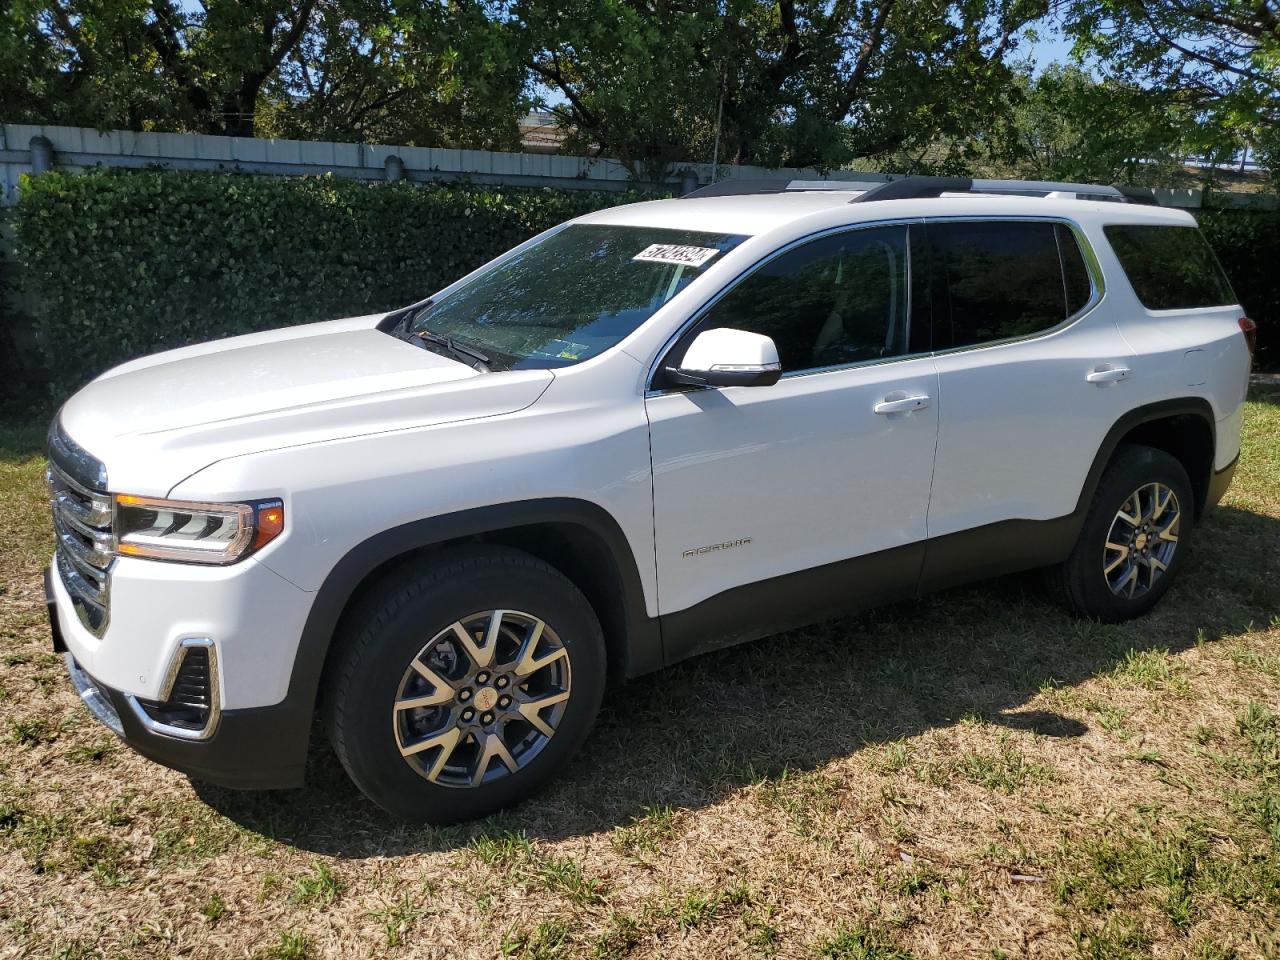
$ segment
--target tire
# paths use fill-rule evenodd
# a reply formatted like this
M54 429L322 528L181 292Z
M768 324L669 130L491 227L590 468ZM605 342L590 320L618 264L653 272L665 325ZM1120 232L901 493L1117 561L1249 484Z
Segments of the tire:
M578 750L593 725L605 687L606 653L599 621L584 595L560 573L531 555L503 547L475 546L456 549L394 575L357 605L336 638L336 656L327 674L324 714L329 736L338 757L357 787L384 811L406 820L444 824L479 817L521 801L547 783Z
M1100 480L1074 548L1066 561L1048 571L1051 588L1070 611L1081 617L1111 623L1132 619L1150 611L1172 584L1185 560L1194 521L1195 500L1188 474L1179 461L1164 451L1148 447L1124 444L1117 449ZM1174 499L1161 510L1152 497L1164 498L1163 491L1171 491ZM1142 523L1135 524L1121 517L1129 517L1142 513ZM1169 507L1178 510L1176 522L1169 519Z

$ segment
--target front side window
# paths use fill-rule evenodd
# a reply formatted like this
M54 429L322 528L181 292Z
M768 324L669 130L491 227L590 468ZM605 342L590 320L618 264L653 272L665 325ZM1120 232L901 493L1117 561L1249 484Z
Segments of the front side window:
M1084 260L1071 230L1059 223L1029 221L935 221L928 224L934 269L939 273L934 304L934 349L961 347L1028 336L1055 327L1087 304L1092 290Z
M391 332L404 338L428 333L484 355L488 370L562 367L588 359L612 347L635 330L696 277L746 237L719 233L614 225L574 224L549 236L475 278L436 303L429 303L408 315Z
M1195 226L1134 225L1105 225L1104 232L1143 306L1151 310L1184 309L1233 305L1238 302L1207 241Z
M697 330L727 327L770 336L776 344L784 373L879 360L902 355L908 351L907 227L893 226L852 231L811 241L762 265L723 296L698 323Z

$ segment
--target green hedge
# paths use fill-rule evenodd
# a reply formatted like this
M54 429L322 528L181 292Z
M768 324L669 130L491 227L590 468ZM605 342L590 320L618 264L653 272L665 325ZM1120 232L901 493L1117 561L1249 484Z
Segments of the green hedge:
M459 186L368 183L331 178L279 178L159 171L98 171L80 175L49 173L22 181L16 219L21 276L31 295L37 336L47 362L55 395L62 396L112 364L157 350L230 335L303 322L380 311L419 299L538 231L590 210L645 198L636 194ZM1280 212L1203 211L1199 218L1247 310L1260 323L1260 367L1280 367L1280 268Z
M1280 370L1280 211L1228 210L1197 211L1197 218L1208 240L1215 250L1247 314L1258 323L1258 352L1254 362L1257 369L1272 371Z
M380 311L418 300L535 233L593 209L643 198L635 194L470 186L369 183L333 178L280 178L160 171L97 171L80 175L49 173L22 181L16 223L23 281L33 295L36 330L56 394L63 395L111 365L153 351L231 335L299 323Z

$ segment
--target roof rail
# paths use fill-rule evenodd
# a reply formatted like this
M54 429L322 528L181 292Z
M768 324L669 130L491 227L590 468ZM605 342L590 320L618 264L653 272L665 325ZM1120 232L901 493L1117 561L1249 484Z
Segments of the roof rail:
M1149 188L1046 181L979 179L962 177L909 176L904 178L887 182L854 198L851 203L885 200L936 197L944 193L1001 194L1015 196L1051 196L1058 199L1085 199L1152 204L1157 204L1153 191Z
M950 176L909 176L887 181L826 180L818 181L770 179L738 180L731 179L709 184L684 195L683 199L722 196L739 196L814 191L850 191L860 193L849 202L861 202L938 197L945 193L960 193L1098 200L1156 205L1158 202L1151 188L1048 181L979 179Z
M683 195L680 199L687 199L720 196L734 196L816 191L866 191L881 185L884 181L749 179L726 179L701 187Z

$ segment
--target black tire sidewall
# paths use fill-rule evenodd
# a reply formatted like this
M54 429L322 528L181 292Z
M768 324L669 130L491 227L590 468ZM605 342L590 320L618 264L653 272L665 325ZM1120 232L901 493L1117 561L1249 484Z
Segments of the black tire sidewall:
M1155 606L1172 585L1185 562L1194 521L1195 500L1190 481L1181 463L1163 451L1148 447L1127 445L1120 449L1101 479L1075 548L1067 566L1068 586L1074 604L1081 613L1104 622L1119 622L1143 615ZM1178 544L1169 567L1146 593L1133 599L1116 596L1107 584L1102 571L1105 544L1118 511L1128 497L1141 486L1154 482L1163 483L1175 492L1181 512Z
M358 787L387 812L404 819L445 823L478 817L518 802L544 785L576 752L592 727L605 687L606 657L599 623L587 600L565 577L530 556L507 550L481 551L403 585L364 609L373 615L350 645L335 679L329 730L339 757ZM392 704L411 660L432 637L462 617L494 609L518 610L543 619L565 645L570 662L571 695L555 734L526 767L482 786L464 789L433 784L410 767L398 751L393 730Z

